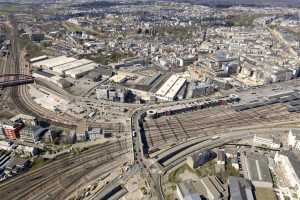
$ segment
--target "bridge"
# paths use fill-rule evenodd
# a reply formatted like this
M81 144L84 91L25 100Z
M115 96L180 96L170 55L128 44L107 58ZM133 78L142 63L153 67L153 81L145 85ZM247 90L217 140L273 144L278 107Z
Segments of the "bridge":
M20 85L29 84L34 82L34 78L32 76L21 74L3 74L5 75L0 75L0 89L2 89L8 87L16 86Z

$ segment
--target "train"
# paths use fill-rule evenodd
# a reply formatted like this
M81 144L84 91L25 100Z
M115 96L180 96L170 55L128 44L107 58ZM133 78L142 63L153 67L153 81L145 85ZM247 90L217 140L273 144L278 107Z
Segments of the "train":
M206 108L211 107L228 104L229 103L239 102L240 100L239 96L234 94L229 94L231 95L219 98L207 99L203 101L198 101L182 104L172 106L164 107L157 109L148 110L146 114L147 118L158 118L162 116L166 116L180 113L184 112L193 111Z
M252 103L237 105L232 106L232 107L235 111L239 112L252 109L255 108L271 105L279 103L284 103L288 104L289 108L288 109L289 112L293 112L300 111L300 95L298 92L294 92L292 93L277 95L273 96L266 100L261 101Z

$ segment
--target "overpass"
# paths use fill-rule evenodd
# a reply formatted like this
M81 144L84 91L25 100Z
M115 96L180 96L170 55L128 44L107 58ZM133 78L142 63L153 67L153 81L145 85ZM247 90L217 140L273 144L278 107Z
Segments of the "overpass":
M0 89L2 89L7 87L11 87L20 85L29 84L34 82L34 78L32 76L21 74L2 74L4 75L0 75Z

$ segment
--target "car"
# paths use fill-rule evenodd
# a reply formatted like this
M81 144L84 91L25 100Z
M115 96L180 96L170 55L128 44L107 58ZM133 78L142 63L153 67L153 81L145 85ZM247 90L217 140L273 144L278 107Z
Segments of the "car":
M136 137L136 131L134 129L132 132L132 136L135 137Z

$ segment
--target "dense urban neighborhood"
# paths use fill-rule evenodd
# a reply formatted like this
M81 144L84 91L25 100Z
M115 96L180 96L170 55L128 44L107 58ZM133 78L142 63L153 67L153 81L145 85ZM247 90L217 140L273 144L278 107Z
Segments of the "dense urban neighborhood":
M82 0L13 0L0 2L0 199L7 200L19 199L30 200L240 200L300 200L300 2L293 0L260 1L236 0L158 0L108 0L104 1Z

